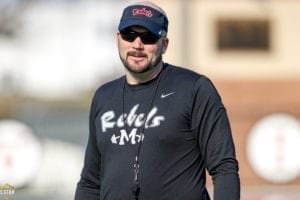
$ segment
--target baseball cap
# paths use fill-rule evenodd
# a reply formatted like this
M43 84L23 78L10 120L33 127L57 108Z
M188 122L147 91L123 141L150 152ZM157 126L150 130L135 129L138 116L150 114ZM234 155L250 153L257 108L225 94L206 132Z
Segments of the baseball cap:
M141 26L147 29L157 36L160 37L166 36L166 35L168 31L168 20L166 15L164 11L159 7L153 3L148 1L144 1L146 2L141 2L135 3L126 7L123 11L123 12L118 28L119 31L124 29L130 26L137 25Z

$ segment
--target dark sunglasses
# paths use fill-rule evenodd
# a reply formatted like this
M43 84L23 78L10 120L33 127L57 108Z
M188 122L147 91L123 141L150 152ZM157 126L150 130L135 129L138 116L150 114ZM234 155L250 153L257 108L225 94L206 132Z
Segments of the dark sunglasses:
M121 38L126 41L128 42L132 42L138 37L140 37L141 41L145 44L155 44L160 38L154 34L150 32L137 32L130 29L124 29L120 31Z

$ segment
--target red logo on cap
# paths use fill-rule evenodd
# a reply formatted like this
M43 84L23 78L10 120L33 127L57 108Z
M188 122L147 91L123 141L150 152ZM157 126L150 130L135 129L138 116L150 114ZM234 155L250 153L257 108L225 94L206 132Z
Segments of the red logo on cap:
M147 12L146 8L138 9L136 8L132 10L132 14L135 16L136 15L144 15L148 17L152 17L153 15L151 11L152 10L148 10Z

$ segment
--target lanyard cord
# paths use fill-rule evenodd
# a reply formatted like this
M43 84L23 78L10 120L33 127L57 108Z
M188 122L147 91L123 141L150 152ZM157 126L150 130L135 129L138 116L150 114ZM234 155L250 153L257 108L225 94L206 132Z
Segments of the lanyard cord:
M149 113L153 105L158 89L162 74L160 74L155 87L152 98L150 103L144 120L143 121L143 126L141 132L136 154L133 167L134 169L134 183L132 189L133 194L135 198L135 200L138 200L140 191L139 178L140 167L139 162L139 157L143 139L144 137L144 133L146 128L146 124L148 116ZM124 79L122 91L122 117L126 132L127 130L127 114L125 118L125 94L126 76Z

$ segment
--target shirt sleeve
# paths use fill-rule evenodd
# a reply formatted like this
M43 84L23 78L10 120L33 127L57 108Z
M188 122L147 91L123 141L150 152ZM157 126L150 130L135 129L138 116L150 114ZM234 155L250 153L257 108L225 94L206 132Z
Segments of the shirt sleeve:
M212 177L214 186L214 199L217 200L225 199L232 200L240 200L240 181L238 171L238 162L236 158L234 145L230 125L227 114L220 97L217 91L209 79L202 77L198 81L194 89L194 94L192 112L192 125L196 130L197 138L206 169Z
M96 200L100 199L100 172L101 160L101 156L98 150L96 136L94 121L96 113L95 99L94 97L92 104L90 112L89 121L89 137L86 150L85 155L84 165L81 173L81 177L77 185L75 196L75 200Z

